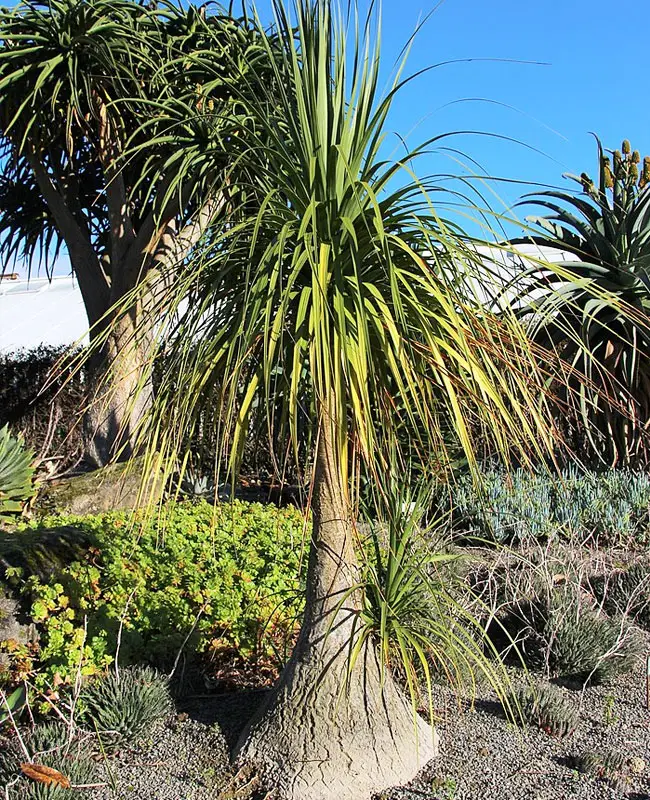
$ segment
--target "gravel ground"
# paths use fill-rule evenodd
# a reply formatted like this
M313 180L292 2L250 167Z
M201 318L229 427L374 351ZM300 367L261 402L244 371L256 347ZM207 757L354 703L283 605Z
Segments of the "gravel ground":
M650 714L645 710L645 666L640 663L635 671L618 679L614 685L565 692L568 699L580 712L580 725L574 734L562 740L555 739L534 728L517 729L505 720L495 696L489 690L481 691L474 705L456 698L448 691L440 689L437 698L442 756L428 764L411 785L382 793L381 800L530 800L612 800L619 798L650 800ZM183 713L158 724L147 744L123 754L111 766L111 778L117 785L117 792L109 786L85 795L93 800L128 798L143 800L200 800L234 796L222 793L232 776L228 766L227 752L262 696L262 691L196 698L186 702ZM637 757L649 762L643 774L632 775L624 787L612 788L598 778L580 774L571 767L571 757L588 750L621 752L626 758ZM238 797L251 797L245 786L250 776L241 776ZM513 682L522 678L513 671Z
M108 761L108 767L101 765L98 781L106 781L105 787L88 793L85 797L91 797L95 800L112 800L126 798L133 800L200 800L215 799L228 777L228 751L224 737L217 725L209 726L194 720L179 721L175 716L156 725L149 740L137 748L120 753L116 760Z
M148 741L135 748L121 752L117 758L101 765L98 781L106 782L106 786L84 795L93 800L188 800L215 800L229 797L228 788L232 788L233 774L229 762L229 753L245 724L264 695L265 691L249 691L238 693L193 697L181 704L177 713L156 725ZM252 795L251 776L243 774L236 777L236 786L240 791L239 797L245 800ZM249 784L251 791L245 791Z
M440 698L447 703L439 729L441 740L441 756L429 764L408 788L396 789L385 794L386 800L414 800L419 797L449 800L561 800L574 797L579 800L650 799L650 764L641 775L630 775L628 784L618 789L610 788L604 781L577 772L570 763L573 757L590 750L599 752L618 751L627 758L636 757L650 763L650 715L645 708L645 668L640 665L637 670L621 678L613 685L566 692L567 699L580 713L580 723L575 733L563 739L552 738L535 727L517 728L507 722L492 692L482 693L473 710L464 702L460 707L450 694Z

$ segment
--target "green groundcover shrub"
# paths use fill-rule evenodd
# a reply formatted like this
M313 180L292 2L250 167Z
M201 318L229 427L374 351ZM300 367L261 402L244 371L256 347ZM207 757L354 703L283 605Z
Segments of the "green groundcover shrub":
M305 522L299 510L237 501L214 508L204 501L170 504L159 514L117 512L81 518L54 516L13 534L13 557L4 554L6 581L26 601L39 635L38 644L21 645L16 641L3 642L5 684L28 678L42 691L73 684L78 673L89 676L103 669L114 659L119 642L119 663L149 663L168 672L180 651L210 655L235 649L242 658L281 656L280 650L289 642L301 611L304 562ZM71 532L79 536L80 545L69 550L76 558L43 557L39 537L48 542L58 532L69 542ZM21 535L39 557L19 556Z
M460 537L471 537L504 543L530 538L546 539L556 535L583 538L596 537L605 542L625 542L633 539L642 544L647 543L650 530L650 477L643 473L614 469L602 472L582 472L567 469L560 478L547 473L489 471L483 473L479 491L469 475L463 476L438 500L441 508L449 513L454 533Z

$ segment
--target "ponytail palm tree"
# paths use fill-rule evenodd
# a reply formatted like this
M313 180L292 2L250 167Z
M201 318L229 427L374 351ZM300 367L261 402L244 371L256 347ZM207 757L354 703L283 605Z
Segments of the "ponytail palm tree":
M445 464L449 428L472 460L475 436L486 436L504 450L509 442L548 444L532 361L514 321L493 318L462 294L463 278L475 259L453 227L438 217L428 188L413 178L412 163L420 150L395 163L381 159L387 116L400 82L383 98L378 94L379 44L372 45L373 21L369 18L347 50L349 19L333 15L328 0L296 0L289 11L279 0L275 4L276 30L272 38L259 26L261 43L273 63L276 100L248 106L255 130L239 154L251 181L245 192L257 198L257 214L240 208L220 230L213 229L202 258L195 258L165 305L167 371L142 435L151 454L180 457L196 422L199 402L211 397L221 410L220 439L235 470L253 413L279 405L297 452L297 430L304 415L312 419L315 431L310 490L312 522L305 610L299 640L279 682L243 734L236 754L256 764L281 797L302 800L367 799L372 792L409 780L436 750L433 733L402 695L364 628L364 599L351 492L353 465L363 459L381 490L397 428L411 430L413 442Z

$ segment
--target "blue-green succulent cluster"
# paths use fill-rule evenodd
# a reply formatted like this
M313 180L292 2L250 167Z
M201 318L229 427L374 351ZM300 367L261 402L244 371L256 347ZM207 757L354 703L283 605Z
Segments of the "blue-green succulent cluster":
M570 469L557 476L544 472L533 473L520 469L509 473L501 471L487 471L482 474L479 486L469 475L460 477L452 491L441 503L450 503L452 525L456 534L503 543L531 538L546 539L557 535L585 539L591 536L607 541L623 541L633 539L645 543L650 529L650 477L642 473L625 470L610 470L602 472L586 472Z

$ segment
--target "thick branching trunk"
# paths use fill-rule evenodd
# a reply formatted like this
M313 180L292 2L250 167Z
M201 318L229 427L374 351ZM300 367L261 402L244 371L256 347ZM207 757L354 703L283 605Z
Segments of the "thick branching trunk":
M215 217L225 209L228 198L225 189L210 195L191 219L181 222L195 186L192 181L185 181L182 192L167 192L175 179L171 173L157 187L156 199L136 231L130 205L129 193L120 162L122 151L119 128L111 118L106 98L97 90L92 96L97 116L97 155L104 174L108 247L99 252L92 227L78 206L67 175L62 176L34 149L27 149L25 153L39 187L66 245L73 270L78 280L88 319L91 338L103 343L89 358L90 377L94 387L94 398L84 417L86 446L85 461L94 466L103 466L116 458L125 459L133 454L135 442L133 436L149 406L152 396L152 385L144 365L156 320L150 318L150 308L156 308L161 294L173 285L174 275ZM146 282L150 303L144 290L139 306L112 312L133 290ZM103 337L110 324L112 328L108 337Z
M151 341L143 329L143 320L139 319L134 310L132 314L125 314L114 320L105 343L91 357L89 365L90 369L92 390L84 418L84 429L86 445L85 460L90 466L101 467L115 460L123 461L135 455L136 434L152 400L152 381L146 363L148 345Z
M276 788L282 800L368 800L373 792L407 782L436 752L435 732L417 716L386 670L382 670L372 642L361 649L351 669L350 654L360 607L357 568L352 539L352 525L332 444L333 438L326 422L319 443L313 488L313 529L305 613L299 640L277 686L243 733L235 754L240 760L254 764L267 784Z
M112 264L111 296L105 312L122 303L113 320L88 320L98 336L110 326L111 330L105 343L92 358L91 369L96 397L85 415L86 447L85 461L100 468L115 459L126 460L135 454L136 433L148 411L153 397L153 385L147 364L156 327L167 297L172 296L177 273L187 256L203 235L211 222L225 207L228 196L223 192L208 199L192 221L179 231L174 217L161 222L158 231L151 227L150 240L145 247L146 238L136 239L125 221L117 216L114 250L123 256L121 260ZM137 297L127 309L123 300L137 287L141 287Z

